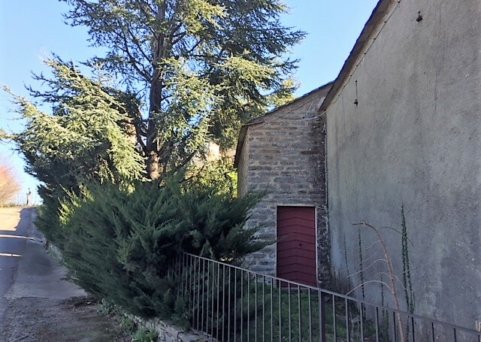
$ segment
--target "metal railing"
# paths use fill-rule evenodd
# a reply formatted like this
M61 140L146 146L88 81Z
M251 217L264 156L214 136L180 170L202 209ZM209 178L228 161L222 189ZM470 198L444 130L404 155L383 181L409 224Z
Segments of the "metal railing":
M232 265L189 254L183 254L175 263L174 271L180 284L177 292L183 299L189 311L185 313L193 329L205 333L207 340L232 342L239 341L320 341L413 342L458 341L481 342L481 333L475 330L373 304L334 292L254 272Z

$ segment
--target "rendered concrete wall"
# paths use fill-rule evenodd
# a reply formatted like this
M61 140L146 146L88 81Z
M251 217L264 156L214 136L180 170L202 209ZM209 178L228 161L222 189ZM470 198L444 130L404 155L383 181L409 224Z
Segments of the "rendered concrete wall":
M352 223L365 221L379 228L388 226L401 229L401 204L405 207L411 262L411 272L415 295L416 312L474 328L476 320L481 320L481 2L477 0L403 0L395 3L392 15L364 55L343 88L327 109L327 123L329 228L331 232L331 262L337 278L354 286L359 283L359 254L357 228ZM401 275L401 236L390 229L382 229L398 274ZM380 255L380 248L372 233L362 231L365 267ZM365 270L365 280L379 279L382 266L378 265ZM379 303L379 284L366 286L368 298ZM416 21L419 10L423 20ZM357 96L358 105L353 104Z
M253 209L248 225L260 227L260 237L267 240L275 241L277 237L277 206L312 206L316 208L317 217L318 260L319 277L322 282L329 276L326 222L326 200L324 168L325 164L325 119L317 111L317 106L326 94L327 89L323 89L263 117L258 123L249 126L239 160L238 169L240 195L244 194L248 191L266 192L265 198ZM276 243L255 254L249 258L250 268L256 271L276 275Z

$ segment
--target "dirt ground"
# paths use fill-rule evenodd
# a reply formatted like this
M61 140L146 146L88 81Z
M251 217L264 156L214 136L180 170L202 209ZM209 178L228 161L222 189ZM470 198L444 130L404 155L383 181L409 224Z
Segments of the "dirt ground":
M55 341L69 342L112 341L130 341L129 337L124 334L120 326L107 317L98 315L96 304L82 297L65 300L56 300L41 298L20 298L8 301L3 329L0 333L0 341L11 342L20 341L24 342Z

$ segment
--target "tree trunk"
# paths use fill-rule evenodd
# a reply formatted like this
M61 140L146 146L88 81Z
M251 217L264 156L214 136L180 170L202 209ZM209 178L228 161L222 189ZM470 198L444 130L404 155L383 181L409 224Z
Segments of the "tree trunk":
M147 174L149 178L150 179L155 180L160 178L160 168L159 157L157 153L158 152L153 151L149 153L146 166L147 168Z
M149 118L147 130L146 149L148 154L147 165L146 165L148 177L151 179L159 179L161 171L160 168L159 147L156 138L158 134L157 121L155 117L161 114L162 90L162 69L160 65L165 53L165 38L163 34L160 34L152 44L152 55L153 59L152 63L154 66L150 88L149 99ZM166 9L165 4L158 7L157 20L161 23L165 21L165 13Z

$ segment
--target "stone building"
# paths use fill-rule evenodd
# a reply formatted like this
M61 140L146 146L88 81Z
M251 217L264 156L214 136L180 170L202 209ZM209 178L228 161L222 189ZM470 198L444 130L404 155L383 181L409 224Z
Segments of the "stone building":
M238 170L240 196L251 190L266 193L261 201L253 210L248 225L260 227L260 237L276 243L253 255L250 261L250 267L254 270L317 286L317 279L323 280L325 274L329 272L326 223L326 202L324 166L325 160L325 118L318 114L319 106L330 88L329 84L316 89L292 102L246 124L241 130L236 153L235 164Z
M359 228L352 223L366 222L378 228L386 244L398 279L402 279L403 261L400 235L388 227L400 230L404 215L408 237L409 262L416 313L474 328L481 319L481 22L481 2L477 0L380 0L333 84L319 88L291 104L252 122L243 128L237 152L237 161L241 194L249 190L269 190L268 195L252 214L252 222L263 227L262 234L267 238L278 238L279 215L284 207L304 206L316 208L319 274L327 275L324 261L329 260L332 278L352 289L360 284L360 270L365 281L377 282L387 273L381 262L373 266L369 261L382 259L379 242L372 232L362 230L364 261L360 261ZM275 273L282 240L261 255L256 255L255 266L260 270ZM379 282L364 286L367 300L380 304ZM323 99L319 112L315 109Z

